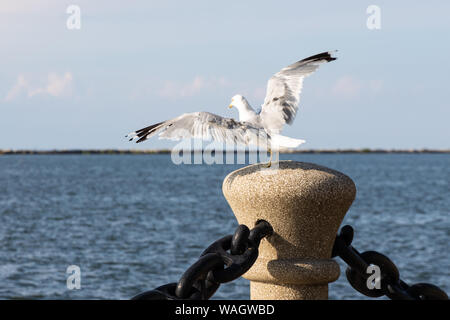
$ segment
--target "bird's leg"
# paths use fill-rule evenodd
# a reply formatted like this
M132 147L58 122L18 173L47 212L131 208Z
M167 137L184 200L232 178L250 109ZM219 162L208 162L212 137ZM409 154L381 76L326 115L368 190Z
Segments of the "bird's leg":
M268 150L270 154L270 158L268 163L266 164L266 168L270 168L271 167L272 155L272 150L269 146Z

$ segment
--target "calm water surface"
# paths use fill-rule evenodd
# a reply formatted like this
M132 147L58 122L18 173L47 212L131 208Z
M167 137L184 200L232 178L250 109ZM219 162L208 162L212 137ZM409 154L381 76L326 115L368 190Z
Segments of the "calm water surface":
M172 165L169 155L60 155L56 156L0 156L0 298L67 299L127 299L138 293L178 279L208 244L225 235L233 232L237 223L221 192L222 181L229 172L240 167L231 165ZM402 279L408 283L431 282L450 292L449 250L450 230L450 155L414 154L330 154L310 155L282 155L282 158L321 164L349 175L357 185L357 196L344 221L356 229L354 244L359 251L376 250L388 255L399 267ZM249 299L249 282L243 278L220 287L214 299ZM364 299L349 284L342 273L339 280L330 285L330 299ZM81 269L81 290L66 290L66 267L77 264ZM341 262L341 271L346 270Z

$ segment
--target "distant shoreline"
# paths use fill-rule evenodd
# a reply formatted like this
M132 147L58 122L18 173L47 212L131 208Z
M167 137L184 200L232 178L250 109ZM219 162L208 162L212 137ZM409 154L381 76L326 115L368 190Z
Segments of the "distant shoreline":
M0 156L3 155L96 155L100 154L108 155L125 154L140 155L163 154L170 154L171 150L167 149L153 150L131 150L109 149L69 149L65 150L0 150ZM429 154L450 154L450 149L372 149L364 148L362 149L326 149L292 150L286 150L279 152L283 154L363 154L418 154L422 153ZM195 152L199 152L202 150L194 151Z

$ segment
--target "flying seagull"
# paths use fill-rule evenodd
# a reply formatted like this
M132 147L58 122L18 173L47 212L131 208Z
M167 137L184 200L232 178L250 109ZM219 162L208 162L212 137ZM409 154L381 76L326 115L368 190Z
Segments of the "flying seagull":
M180 140L190 138L199 138L205 140L213 140L224 142L247 145L268 146L272 158L272 148L278 147L295 148L306 141L279 135L285 124L292 125L298 109L300 95L303 84L303 79L316 71L321 64L336 60L331 51L311 56L285 67L271 77L268 82L266 96L260 112L256 112L242 95L233 96L229 108L236 107L239 113L239 122L231 118L227 118L208 112L202 112L186 113L176 118L154 124L131 133L126 136L131 141L142 142L157 134L160 139Z

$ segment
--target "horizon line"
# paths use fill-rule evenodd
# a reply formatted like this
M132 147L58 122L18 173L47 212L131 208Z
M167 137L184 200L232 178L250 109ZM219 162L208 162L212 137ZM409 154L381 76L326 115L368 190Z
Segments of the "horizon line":
M142 150L136 149L117 149L113 148L99 149L81 149L76 148L72 149L0 149L0 155L21 155L19 154L28 155L34 155L71 154L169 154L173 151L169 149L146 149ZM316 153L435 153L446 154L450 153L450 149L430 149L426 148L416 149L408 149L366 148L350 148L336 149L312 149L280 150L279 154ZM251 150L228 150L237 153L248 153L263 152L265 151ZM197 153L204 152L204 149L190 151L190 153ZM209 152L228 152L225 150L212 150Z

